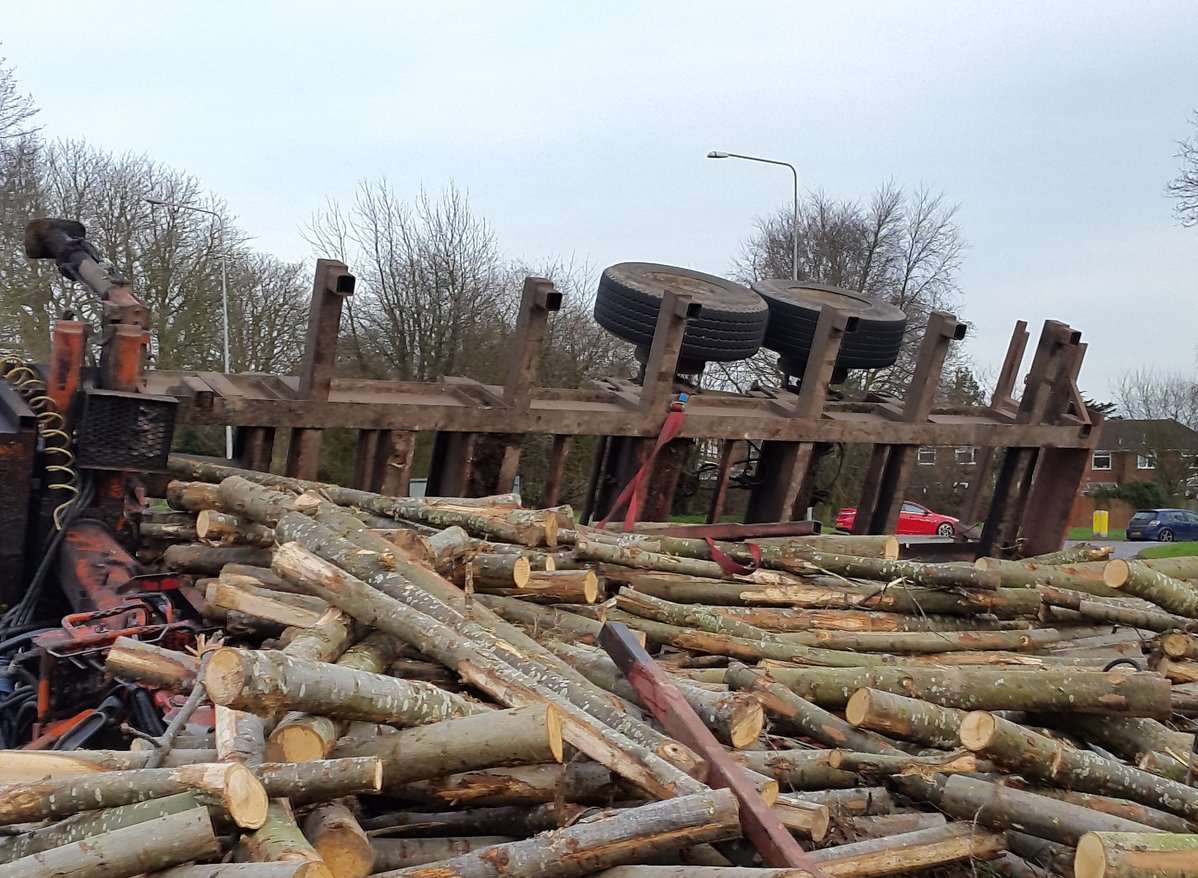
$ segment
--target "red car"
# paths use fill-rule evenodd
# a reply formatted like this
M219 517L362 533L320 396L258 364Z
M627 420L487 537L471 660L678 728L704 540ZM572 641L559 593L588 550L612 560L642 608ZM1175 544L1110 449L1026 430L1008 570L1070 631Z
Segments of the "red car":
M897 535L926 535L953 536L959 531L959 520L953 517L939 514L913 501L905 501L902 506L898 520ZM837 513L836 528L850 532L854 524L856 513L856 508L844 508Z

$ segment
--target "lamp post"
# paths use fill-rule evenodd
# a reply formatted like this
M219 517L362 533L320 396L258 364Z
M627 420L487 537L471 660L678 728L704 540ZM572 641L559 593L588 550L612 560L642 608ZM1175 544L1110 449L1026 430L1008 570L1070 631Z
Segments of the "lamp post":
M733 158L788 167L793 175L794 186L793 191L792 242L792 280L798 280L799 224L799 187L797 170L794 165L787 162L765 158L720 151L709 151L706 157L712 159L718 159Z
M160 199L146 198L145 201L151 205L206 214L211 216L215 219L219 235L219 246L221 262L221 282L223 321L223 357L225 374L230 372L229 304L227 282L227 261L228 255L225 250L226 238L224 221L221 215L213 210L196 206L164 201ZM233 460L233 429L231 425L226 425L226 459Z

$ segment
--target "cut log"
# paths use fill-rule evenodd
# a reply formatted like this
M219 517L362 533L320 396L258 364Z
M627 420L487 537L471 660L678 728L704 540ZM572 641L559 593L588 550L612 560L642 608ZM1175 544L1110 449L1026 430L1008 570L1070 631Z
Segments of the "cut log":
M1000 830L1013 829L1055 842L1075 846L1083 835L1092 831L1137 832L1152 831L1151 827L1087 808L963 775L952 775L944 781L937 803L940 808L958 819Z
M1172 613L1190 618L1198 618L1198 589L1183 580L1177 579L1139 562L1117 559L1106 563L1103 574L1104 582L1110 587L1149 601Z
M559 802L538 805L485 807L440 812L412 811L389 812L361 820L361 824L376 840L383 835L413 837L442 836L485 836L503 833L517 837L527 837L575 822L583 810L581 806Z
M852 751L839 750L832 753L830 763L833 767L854 772L864 780L876 782L898 775L920 775L931 777L936 774L981 773L991 773L995 770L991 763L978 759L972 754L959 751L943 754L917 756L905 754L901 755L886 753L860 753Z
M910 812L862 817L851 817L832 828L832 836L842 844L863 839L878 838L936 828L947 824L945 816L938 813Z
M1006 849L1004 834L981 830L967 823L953 823L945 826L822 849L809 854L826 878L874 878L878 876L913 873L919 870L971 859L988 860L997 857ZM626 866L602 871L595 878L806 878L810 873L796 869L761 869L715 866Z
M235 475L220 481L219 494L221 508L252 522L273 527L283 515L296 510L296 495L291 492L262 487L240 476Z
M772 806L773 812L785 828L818 843L827 836L831 821L829 807L825 804L808 801L793 794L779 796Z
M433 864L381 873L379 878L548 878L572 878L694 844L728 839L740 834L736 802L730 791L714 790L629 809L612 816L545 833L533 839L505 844Z
M490 593L523 598L529 598L544 602L559 603L593 604L599 597L599 580L592 570L571 570L549 571L539 570L530 572L527 582L515 589L507 588L500 589L485 585L480 589Z
M374 850L369 839L350 810L342 804L334 803L316 807L308 815L303 824L303 833L335 878L366 878L375 868Z
M372 838L375 866L379 872L406 868L437 862L517 840L511 836L494 835L490 836L463 836L439 838Z
M169 542L195 542L199 539L194 520L190 523L167 523L151 521L143 521L139 529L139 535L142 540Z
M389 796L396 799L440 806L484 807L535 804L553 802L595 804L606 804L623 797L610 771L594 763L581 762L562 765L555 764L491 769L459 773L428 781L420 781L387 791Z
M174 571L215 575L228 563L237 563L261 566L271 564L271 549L251 547L219 547L198 543L170 545L163 554L162 563L166 568Z
M334 878L333 873L305 837L297 825L291 806L286 799L275 799L270 802L268 814L262 827L253 832L243 835L238 853L239 859L257 862L295 862L307 864L311 878Z
M305 628L315 626L329 607L326 603L310 596L290 595L280 592L268 595L264 590L251 589L230 583L222 578L209 582L204 596L211 606L226 610L234 610L249 616L285 626Z
M973 711L961 723L960 738L965 747L1029 778L1034 778L1071 789L1125 798L1193 819L1198 818L1198 790L1107 759L1092 752L1076 750L1061 742L984 711Z
M1064 878L1073 878L1073 863L1075 855L1075 848L1022 832L1008 830L1006 834L1010 850L1026 862L1035 864L1042 870L1042 874L1036 878L1043 878L1043 870L1047 870L1050 874L1060 875Z
M113 750L40 751L36 750L0 750L0 784L26 783L46 779L53 780L112 771L127 771L148 768L152 749L123 751ZM178 767L219 761L215 749L172 749L165 757L164 767Z
M1041 565L1061 565L1088 562L1104 561L1112 554L1113 546L1096 546L1085 543L1080 543L1057 551L1029 557L1022 559L1026 562Z
M1051 565L1041 565L1024 561L1011 561L1000 559L983 557L974 562L977 569L994 573L999 577L1002 587L1015 588L1032 588L1042 585L1071 590L1098 596L1118 596L1118 592L1105 585L1101 580L1072 572L1066 567Z
M953 708L948 708L925 701L865 687L852 694L845 707L845 719L852 726L886 734L935 748L952 750L960 747L959 726L966 712Z
M1163 653L1171 659L1180 660L1198 660L1198 637L1180 632L1172 632L1162 636L1159 641Z
M345 719L405 726L418 725L485 711L482 706L429 684L356 671L348 667L293 658L281 651L265 650L245 650L226 647L217 650L209 661L205 677L205 685L214 703L242 710L252 710L268 714L291 710Z
M127 637L119 637L109 649L105 662L106 670L115 677L124 681L144 683L155 688L162 688L185 693L190 692L194 684L199 662L194 656Z
M259 765L264 761L265 745L265 728L262 718L254 714L241 711L218 705L215 709L215 739L216 749L219 759L226 762L233 761L252 767Z
M715 606L715 610L721 614L776 633L790 633L823 630L865 633L880 632L918 632L935 631L956 632L978 630L995 630L1001 624L997 619L981 617L972 619L960 616L926 616L859 610L808 610L793 608Z
M1080 592L1046 586L1038 586L1037 590L1046 606L1066 608L1078 614L1084 621L1116 624L1154 631L1168 631L1191 624L1191 620L1157 610L1135 608L1097 601Z
M843 708L856 690L866 687L902 694L950 707L972 710L1015 710L1103 714L1167 718L1172 714L1168 680L1158 675L1119 668L1106 673L1076 670L1020 670L980 668L905 667L835 668L770 668L770 676L808 700L828 708Z
M200 802L223 808L238 826L249 828L260 826L265 818L267 794L250 770L239 764L214 763L180 767L107 772L47 781L0 786L0 825L31 822L42 819L67 817L80 811L121 806L185 792L193 792Z
M256 766L254 770L270 797L289 799L296 807L328 801L352 795L379 793L382 788L383 766L381 760L373 757L356 757L322 760L300 763L266 763Z
M262 547L274 546L275 536L272 528L237 516L206 508L197 514L195 528L198 539L207 542L222 545L244 545Z
M514 554L491 554L483 553L475 556L468 562L471 577L476 588L520 589L526 586L530 578L531 566L527 558ZM459 585L465 578L464 573L459 578Z
M895 809L895 802L885 787L859 787L852 789L841 789L817 791L804 791L793 793L794 797L810 802L826 806L833 821L839 822L850 817L874 816L893 813Z
M355 633L355 624L352 618L339 609L332 608L314 625L307 628L288 628L283 635L283 652L292 658L314 662L331 662L337 660L345 651L352 641Z
M217 485L200 482L173 480L166 485L165 495L168 505L175 509L191 512L197 512L207 509L220 509L219 489Z
M267 757L275 761L307 761L324 758L331 752L336 742L344 733L349 721L299 712L293 712L284 717L271 732L267 747ZM374 632L347 650L336 661L337 666L372 674L385 674L397 655L401 645L393 636L380 632Z
M857 774L831 767L831 754L835 751L767 750L744 750L731 754L734 760L756 772L775 778L783 789L790 791L823 790L835 788L850 788L859 785Z
M1124 799L1069 790L1061 790L1048 787L1037 787L1029 790L1034 793L1068 802L1133 821L1162 831L1188 833L1193 831L1193 824L1179 816Z
M648 551L634 546L622 546L598 542L588 539L579 539L574 546L574 557L586 561L599 562L640 569L719 579L725 576L723 569L716 562Z
M308 586L318 595L352 613L363 622L393 634L456 670L461 676L507 706L521 706L533 703L551 702L563 712L563 733L567 741L599 762L619 771L624 777L656 795L667 797L702 789L698 782L657 753L619 733L617 727L630 728L623 720L630 718L608 701L591 705L594 711L605 705L612 713L613 726L607 726L566 699L547 690L506 663L492 659L475 644L451 628L348 575L300 546L291 542L275 553L276 571ZM661 752L686 761L689 753L661 735ZM544 681L551 673L542 667L538 679ZM579 696L584 703L591 704L587 697Z
M313 864L292 862L286 863L240 863L189 865L181 866L155 873L151 878L318 878L319 873L313 871Z
M70 876L85 878L128 878L197 859L207 859L217 856L220 850L208 813L204 808L193 808L180 813L171 814L51 849L0 865L0 878L20 878Z
M1074 868L1075 878L1195 878L1198 874L1198 834L1092 832L1084 836L1078 844Z
M1194 734L1174 731L1156 720L1130 717L1105 717L1053 714L1032 717L1033 725L1052 726L1063 729L1085 740L1099 745L1129 760L1133 760L1153 751L1175 751L1179 753L1189 753L1194 745Z
M536 764L563 761L563 747L560 713L551 705L535 704L529 706L440 722L338 747L333 754L339 757L378 756L384 765L384 788L388 789L417 780L440 777L454 773L495 766Z
M269 568L240 564L230 564L221 570L221 579L237 585L250 585L260 588L268 589L273 592L285 592L295 594L308 595L307 591L274 574Z
M1198 682L1198 662L1177 660L1162 656L1158 661L1155 670L1166 677L1174 683L1182 684Z

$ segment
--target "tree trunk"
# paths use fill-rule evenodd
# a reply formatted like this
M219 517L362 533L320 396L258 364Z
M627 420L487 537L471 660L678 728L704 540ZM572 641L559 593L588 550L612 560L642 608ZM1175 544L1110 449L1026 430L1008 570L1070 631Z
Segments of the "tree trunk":
M531 571L527 583L517 588L498 588L485 584L480 590L504 596L538 600L539 602L593 604L598 599L599 591L598 578L592 570L561 570L559 571Z
M333 752L338 756L377 756L384 762L384 786L390 788L415 781L476 769L498 766L561 762L564 754L559 711L550 705L535 705L440 722L341 746Z
M1198 618L1198 589L1183 580L1176 579L1139 562L1118 559L1107 563L1103 573L1104 582L1110 587L1149 601L1171 613L1191 618Z
M944 826L827 848L809 854L826 878L872 878L883 875L907 874L964 860L987 860L999 856L1007 845L1003 834L984 831L965 823L955 823ZM609 869L598 874L594 878L804 878L808 873L796 869L723 867L719 866L643 866L635 865Z
M301 763L264 763L255 767L255 772L271 798L287 798L297 807L357 794L377 794L382 788L383 766L381 760L371 757L324 759Z
M308 864L312 878L335 878L332 872L299 829L290 805L286 799L273 799L264 824L254 832L243 835L238 855L239 859L257 862L296 862Z
M852 788L860 782L858 776L851 772L833 768L830 763L831 751L806 751L744 750L732 754L732 758L740 764L757 772L774 778L779 781L780 786L788 790L824 790L832 788Z
M976 560L975 567L980 570L991 572L999 578L1002 587L1015 588L1032 588L1042 585L1081 592L1104 597L1118 596L1118 592L1105 585L1101 579L1096 579L1089 575L1073 573L1065 567L983 557Z
M497 845L509 843L518 839L508 836L465 836L438 838L413 838L397 839L376 837L372 841L376 869L381 872L412 867L449 859Z
M217 575L226 564L233 563L256 565L270 565L272 550L252 547L216 547L203 544L179 544L168 546L163 555L162 563L165 568L175 571L213 575Z
M963 821L975 822L997 830L1014 829L1051 841L1075 846L1084 834L1091 831L1152 832L1152 827L1076 805L963 775L952 775L944 781L936 803L942 810Z
M531 566L527 558L517 554L484 554L477 555L462 565L457 578L460 585L465 582L467 574L464 568L469 566L469 574L475 588L481 590L488 590L492 588L507 589L520 589L525 587L529 581Z
M107 772L46 781L6 785L0 789L0 825L66 817L81 811L121 806L185 792L193 792L201 802L223 808L238 826L253 828L260 825L265 816L266 792L245 765L214 763L179 767Z
M265 590L251 589L231 584L223 579L209 581L204 597L211 606L226 610L233 610L249 616L289 627L308 628L317 624L329 606L324 602L309 596L293 595L278 592L273 595L267 594Z
M845 718L850 725L912 741L928 747L951 750L960 748L959 727L966 712L897 694L870 688L863 688L853 693L845 707Z
M1168 681L1159 675L1117 668L1105 673L1079 670L1023 670L976 668L905 667L835 668L770 668L770 676L802 697L828 708L842 709L856 689L871 688L910 696L945 706L973 710L1013 710L1084 713L1167 718L1172 714Z
M596 763L579 762L564 765L554 764L469 771L431 780L413 782L402 787L388 790L388 797L438 806L461 806L470 808L536 804L553 802L605 804L624 797L610 772Z
M351 668L320 662L307 662L273 650L246 650L226 647L217 650L209 661L205 675L205 684L209 695L215 704L267 714L291 710L338 718L405 726L419 725L486 711L482 706L429 684L356 671Z
M1078 845L1074 868L1075 878L1196 878L1198 874L1198 834L1091 832L1084 836Z
M652 750L618 733L630 725L622 721L630 718L609 701L580 697L593 711L605 706L614 723L609 727L558 694L542 687L552 672L540 667L535 678L526 676L511 666L494 659L461 634L349 575L296 544L288 544L276 553L276 571L308 585L314 592L367 624L389 632L457 671L468 682L477 686L508 707L540 702L552 703L562 711L565 739L595 760L616 770L637 785L661 797L685 794L703 787L661 755L683 758L688 751L661 735L660 750Z
M382 835L403 835L408 837L509 835L516 837L527 837L575 822L584 809L580 806L559 801L536 805L515 805L464 809L442 812L412 811L390 812L361 820L363 827L377 839Z
M155 688L164 688L174 692L189 693L194 685L199 662L194 656L127 637L119 637L110 648L105 661L106 670L116 678L127 681L143 683Z
M1165 832L1188 833L1193 831L1193 824L1179 816L1124 799L1069 790L1062 790L1046 787L1029 789L1030 792L1078 805L1097 811L1130 820Z
M165 494L167 502L174 509L191 512L197 512L207 509L220 509L219 486L203 482L189 482L177 480L173 480L167 483Z
M267 757L275 761L309 761L326 757L332 750L337 741L345 732L348 721L296 711L285 716L272 731L267 745ZM401 644L394 636L376 631L345 651L335 663L340 667L372 674L385 674L398 654Z
M296 497L293 493L262 487L240 476L232 476L221 481L219 488L221 508L251 522L273 527L283 515L296 510Z
M962 744L972 751L985 754L1001 765L1030 778L1035 778L1071 789L1125 798L1193 819L1198 816L1198 790L1110 760L1091 752L1076 750L1058 741L984 711L973 711L962 722L960 733Z
M1085 621L1121 625L1155 631L1168 631L1191 624L1191 620L1156 610L1127 607L1093 600L1080 592L1040 585L1037 590L1046 606L1066 608L1075 612Z
M0 878L30 878L34 876L79 876L83 878L128 878L197 859L208 859L219 855L220 847L205 808L193 808L180 813L172 814L67 844L0 865Z
M712 790L626 810L615 815L543 834L534 838L471 853L435 864L382 873L378 878L571 878L693 844L722 840L739 836L740 830L736 800L729 790Z
M334 878L365 878L375 870L375 857L371 842L351 811L342 804L333 803L317 807L308 814L303 826L304 835L331 872Z
M275 536L272 528L235 515L219 512L213 509L204 509L197 514L195 528L198 539L207 542L223 545L244 545L262 547L274 546Z

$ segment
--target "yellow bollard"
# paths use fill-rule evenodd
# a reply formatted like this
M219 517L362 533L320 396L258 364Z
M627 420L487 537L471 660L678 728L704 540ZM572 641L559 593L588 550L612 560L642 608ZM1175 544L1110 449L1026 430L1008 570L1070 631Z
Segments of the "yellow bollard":
M1109 510L1096 510L1093 513L1092 528L1093 538L1107 539L1109 530Z

